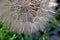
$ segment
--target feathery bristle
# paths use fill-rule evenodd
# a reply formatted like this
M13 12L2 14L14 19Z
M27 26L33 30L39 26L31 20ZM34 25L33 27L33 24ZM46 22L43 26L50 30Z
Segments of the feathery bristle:
M55 8L51 8L57 5L57 4L54 3L54 5L53 4L51 4L50 0L41 0L41 1L40 0L33 0L31 1L31 0L2 0L2 2L0 2L1 5L0 5L0 14L2 18L1 21L6 22L8 26L11 30L17 31L18 33L22 33L24 32L27 31L28 33L33 33L38 31L41 30L41 31L45 31L44 29L45 29L45 26L47 22L50 20L51 17L53 16L51 14L56 13L54 11ZM53 5L52 7L51 5ZM50 13L51 11L52 13ZM55 1L54 1L55 2ZM50 6L51 6L51 7ZM51 10L50 10L51 9Z

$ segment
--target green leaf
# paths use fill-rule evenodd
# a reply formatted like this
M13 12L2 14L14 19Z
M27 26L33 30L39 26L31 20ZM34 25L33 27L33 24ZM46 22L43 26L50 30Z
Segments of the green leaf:
M50 21L52 25L56 24L57 22L56 18L54 17L52 17Z
M60 9L59 9L56 11L57 15L60 15Z
M16 34L14 34L13 37L12 37L8 40L14 40L16 38Z

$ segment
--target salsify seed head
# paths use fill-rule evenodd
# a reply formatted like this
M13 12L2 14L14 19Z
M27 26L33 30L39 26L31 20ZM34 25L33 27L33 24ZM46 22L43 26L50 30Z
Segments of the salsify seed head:
M55 10L55 6L57 5L56 3L53 4L54 3L50 4L50 2L56 2L56 0L52 1L51 0L1 0L1 2L0 2L0 15L2 18L1 18L1 21L6 22L8 26L7 27L10 28L11 30L17 31L18 33L28 32L28 33L34 33L34 32L37 32L38 30L45 31L44 29L45 29L45 26L47 22L50 20L50 18L51 18L53 13L56 13L54 11ZM54 5L54 6L52 6L50 7L50 5ZM56 4L56 5L54 5L54 4ZM53 7L54 7L54 8ZM51 13L52 12L52 13Z

